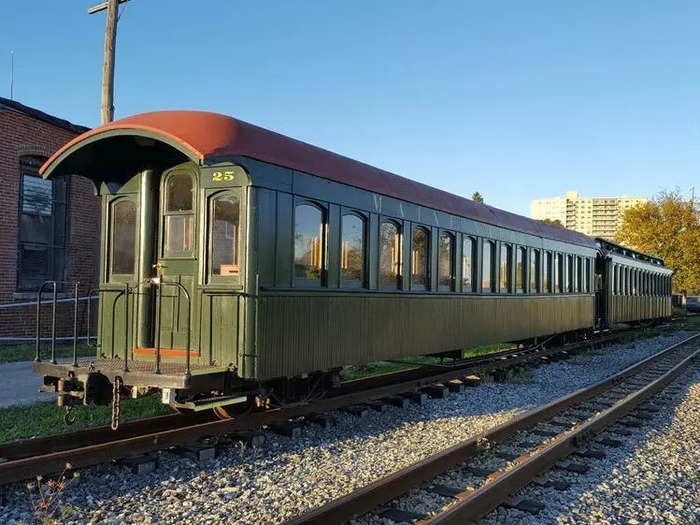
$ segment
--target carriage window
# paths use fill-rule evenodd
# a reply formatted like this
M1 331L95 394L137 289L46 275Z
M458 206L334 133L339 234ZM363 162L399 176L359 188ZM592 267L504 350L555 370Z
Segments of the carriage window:
M322 270L324 262L324 224L322 211L316 206L307 204L296 205L295 215L294 260L294 279L303 281L307 284L321 284Z
M495 242L486 240L484 240L483 243L482 272L482 291L486 293L496 291L495 286L495 271L494 267L496 259L495 248Z
M501 293L509 293L511 290L511 277L512 255L512 246L502 243L500 253L500 289Z
M564 258L563 254L557 254L556 258L556 262L554 274L555 286L555 291L558 293L563 293L564 265Z
M576 257L576 292L584 292L583 285L583 269L584 271L583 259L580 257Z
M545 257L545 261L543 271L543 293L552 293L552 280L551 282L552 274L552 256L551 252L546 252Z
M619 270L617 265L613 265L612 280L612 286L613 294L618 294L619 292Z
M429 235L426 229L422 227L416 227L413 232L412 237L412 263L411 288L417 290L426 290L429 286L429 279L428 274L429 266L428 262L429 252Z
M439 272L438 281L439 291L454 291L454 285L455 264L454 257L454 236L448 232L441 232L439 239L439 257L438 268Z
M537 250L531 250L530 267L530 293L540 293L540 252Z
M353 214L346 214L342 216L341 263L341 282L343 287L360 287L364 286L364 267L365 223L364 219L357 215Z
M239 260L239 245L240 205L238 197L229 191L214 198L212 202L211 235L210 241L211 245L211 266L210 270L212 275L235 276L240 275Z
M193 185L193 179L188 173L176 172L168 177L165 191L164 234L165 256L187 255L193 251L194 243Z
M386 221L381 223L380 234L379 273L380 287L387 289L395 289L399 288L400 278L401 247L401 238L399 226L392 221Z
M175 173L168 178L166 190L166 211L171 212L177 212L192 211L193 207L193 184L192 177L186 173Z
M471 237L465 236L463 238L462 255L462 291L466 293L475 291L476 280L475 276L476 262L476 243Z
M112 274L130 275L134 273L135 265L136 235L136 220L137 214L136 203L129 199L118 199L112 206L112 210L111 269Z
M526 252L526 248L522 247L518 247L516 251L516 279L515 283L516 293L524 293L527 280L526 276L527 268L526 263L527 257Z
M567 292L572 293L574 290L574 277L575 273L574 262L574 257L568 254L567 259Z

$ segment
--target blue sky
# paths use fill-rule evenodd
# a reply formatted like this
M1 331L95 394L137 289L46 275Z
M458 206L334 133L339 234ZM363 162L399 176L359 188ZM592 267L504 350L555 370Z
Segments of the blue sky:
M571 188L585 195L652 195L663 188L700 189L700 1L481 2L461 1L237 1L131 0L122 11L118 35L115 97L116 117L159 109L203 109L225 113L466 197L478 189L490 204L527 215L531 198L556 196ZM39 1L30 2L0 1L0 96L9 96L9 52L15 50L15 99L86 126L98 125L105 14L87 15L87 9L99 0Z

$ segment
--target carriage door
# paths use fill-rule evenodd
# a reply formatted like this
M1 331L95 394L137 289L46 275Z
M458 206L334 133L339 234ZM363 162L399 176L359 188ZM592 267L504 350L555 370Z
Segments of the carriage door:
M185 166L168 171L162 179L160 225L160 241L158 261L155 270L163 276L164 282L181 284L189 293L192 303L190 307L190 333L192 337L196 332L194 325L196 296L195 291L198 267L196 255L197 222L196 171ZM187 310L188 310L187 298L179 286L163 285L162 294L156 314L159 318L161 348L185 349L187 344L188 328ZM193 337L191 341L192 349L197 347Z

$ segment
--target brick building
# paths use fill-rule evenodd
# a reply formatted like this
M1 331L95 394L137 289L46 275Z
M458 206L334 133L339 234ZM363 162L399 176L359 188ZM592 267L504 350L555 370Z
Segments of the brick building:
M38 176L38 168L58 148L87 129L0 96L0 339L31 337L34 333L35 309L32 305L18 306L35 300L37 288L46 280L59 281L59 298L70 297L71 283L77 280L81 283L81 293L85 294L96 285L99 253L100 205L89 180L76 176L46 180ZM59 335L69 335L72 331L72 305L66 301L59 303L58 316ZM45 308L44 316L49 317L49 309Z

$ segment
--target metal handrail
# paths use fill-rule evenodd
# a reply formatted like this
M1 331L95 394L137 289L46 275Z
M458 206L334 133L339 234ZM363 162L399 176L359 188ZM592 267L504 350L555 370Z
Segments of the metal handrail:
M41 362L40 351L41 317L41 300L44 290L48 285L53 286L52 303L52 320L51 343L51 363L56 364L55 347L56 313L57 285L56 281L44 281L40 287L37 294L36 308L35 341L35 362Z

